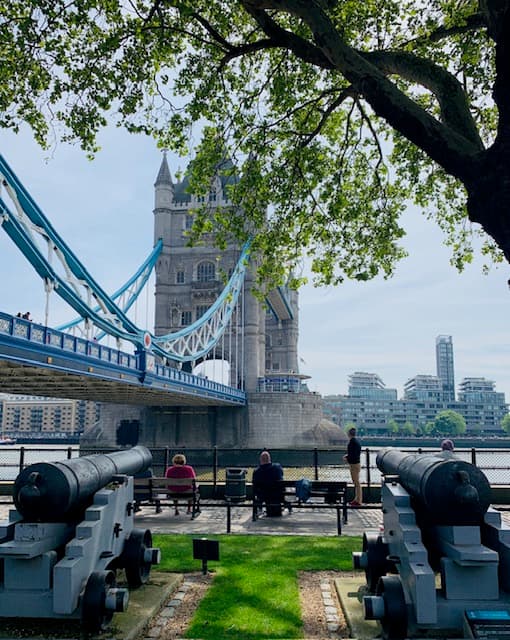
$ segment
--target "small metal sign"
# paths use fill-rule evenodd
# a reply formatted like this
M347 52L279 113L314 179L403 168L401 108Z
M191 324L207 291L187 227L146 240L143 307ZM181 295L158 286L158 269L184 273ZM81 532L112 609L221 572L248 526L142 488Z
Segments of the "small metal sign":
M219 561L219 541L215 540L211 540L204 538L193 539L193 558L196 559L202 560L202 572L205 576L207 573L207 564L208 560Z

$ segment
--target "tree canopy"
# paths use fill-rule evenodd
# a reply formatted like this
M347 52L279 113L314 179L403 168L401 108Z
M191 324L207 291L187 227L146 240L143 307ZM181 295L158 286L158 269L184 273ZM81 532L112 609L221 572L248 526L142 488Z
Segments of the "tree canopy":
M506 414L501 421L501 429L507 433L510 433L510 414Z
M452 410L445 410L438 413L435 419L431 424L431 434L445 436L460 435L466 432L466 421L462 415Z
M5 0L0 8L0 126L15 129L28 122L40 144L51 145L54 140L78 141L89 154L96 152L96 133L108 122L154 136L162 146L191 156L191 185L196 194L207 194L216 171L234 172L240 177L231 188L231 199L240 206L237 212L217 209L211 217L206 207L196 218L193 240L201 233L215 231L221 247L233 233L241 240L250 234L260 258L259 278L274 283L284 279L284 270L309 255L317 284L336 284L347 278L366 280L378 275L391 276L397 261L404 256L400 215L411 201L440 224L458 269L473 258L472 233L483 236L482 252L491 260L510 259L510 0L240 0Z
M389 420L388 420L386 424L386 427L388 431L395 434L399 432L400 429L398 424L393 418Z

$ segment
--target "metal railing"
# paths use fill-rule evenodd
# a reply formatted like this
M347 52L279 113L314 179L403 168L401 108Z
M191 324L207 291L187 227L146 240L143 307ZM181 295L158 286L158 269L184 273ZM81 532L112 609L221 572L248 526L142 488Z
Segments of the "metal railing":
M246 395L244 391L203 377L197 376L177 368L158 363L152 353L141 349L134 355L79 337L38 324L0 311L0 345L18 348L21 343L25 350L29 344L33 357L39 362L45 361L44 356L54 354L55 350L64 353L73 360L82 364L85 357L92 364L103 365L121 376L121 380L127 380L124 376L132 376L131 382L135 381L169 391L175 388L180 390L214 398L220 398L241 406L246 403ZM84 368L81 375L87 375ZM172 383L172 388L167 387L168 383Z
M260 449L187 448L167 447L150 447L153 457L153 473L157 476L162 476L176 453L184 453L188 461L195 469L201 480L211 482L214 486L225 482L227 468L246 468L246 480L251 482L251 471L257 466ZM328 448L292 449L271 449L272 460L283 465L286 480L297 480L303 478L325 481L350 481L349 466L342 460L346 450L340 446ZM14 446L0 446L0 480L13 480L24 467L39 461L57 461L77 456L98 453L107 453L118 449L86 449L75 446L49 446L41 447L36 445ZM454 450L457 456L479 467L487 476L492 486L510 485L510 449L465 448ZM380 485L380 473L376 466L376 455L379 448L367 448L362 449L362 464L361 481L367 488ZM408 451L418 453L437 452L437 448L433 449L409 448Z

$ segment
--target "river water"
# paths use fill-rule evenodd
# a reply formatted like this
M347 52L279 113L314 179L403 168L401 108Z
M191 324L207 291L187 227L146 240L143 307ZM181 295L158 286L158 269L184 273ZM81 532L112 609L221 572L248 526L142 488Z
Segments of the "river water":
M32 464L36 462L64 460L68 458L68 450L71 449L72 457L78 457L78 444L69 447L69 445L24 445L24 466ZM0 480L14 480L20 472L20 453L21 447L16 445L2 445L0 448Z
M477 448L476 453L476 464L485 474L492 485L510 485L510 450L487 449ZM79 445L24 445L24 466L43 461L55 461L68 459L70 450L72 457L78 457ZM4 445L0 447L0 480L14 480L20 471L20 446ZM347 465L338 467L328 467L327 472L320 473L321 479L329 477L336 480L351 480ZM380 473L376 466L376 455L381 447L369 447L370 467L370 481L372 485L380 485ZM472 462L472 449L455 450L456 455L461 459ZM368 479L365 451L363 448L361 482L366 483ZM422 453L437 453L437 449L424 449ZM416 452L415 448L409 450Z
M475 463L485 474L491 485L506 485L510 484L510 450L477 448L475 452ZM377 452L381 448L370 448L370 480L373 485L380 484L381 475L376 466L376 458ZM456 457L471 463L473 460L471 449L456 449L455 452ZM362 459L362 483L367 481L366 465L364 465ZM422 453L438 453L437 449L429 449L423 448ZM415 448L410 451L416 452Z

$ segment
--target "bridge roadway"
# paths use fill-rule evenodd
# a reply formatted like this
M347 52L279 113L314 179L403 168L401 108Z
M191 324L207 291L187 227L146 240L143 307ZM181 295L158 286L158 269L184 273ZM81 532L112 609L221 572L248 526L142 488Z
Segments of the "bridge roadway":
M246 394L240 390L160 364L148 350L141 349L134 355L71 335L16 317L0 312L0 390L5 393L98 401L112 403L154 406L245 406Z

